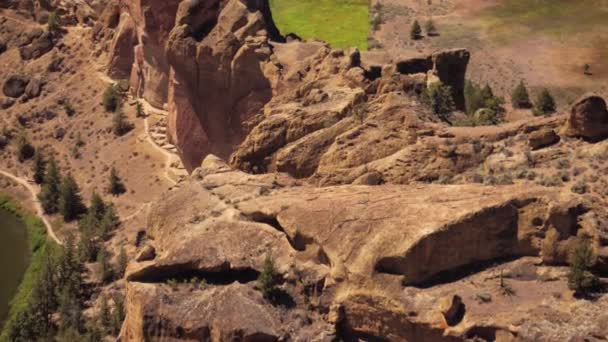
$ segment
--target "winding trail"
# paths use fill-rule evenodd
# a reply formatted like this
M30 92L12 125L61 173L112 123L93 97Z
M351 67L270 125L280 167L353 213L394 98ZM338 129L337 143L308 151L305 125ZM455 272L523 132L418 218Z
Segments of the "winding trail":
M48 220L46 216L39 200L38 201L37 193L38 187L31 184L25 179L17 176L9 172L0 169L0 175L4 176L20 184L26 188L30 192L35 208L37 216L42 220L45 225L48 236L52 238L57 244L62 245L62 241L58 238L54 231L52 226Z

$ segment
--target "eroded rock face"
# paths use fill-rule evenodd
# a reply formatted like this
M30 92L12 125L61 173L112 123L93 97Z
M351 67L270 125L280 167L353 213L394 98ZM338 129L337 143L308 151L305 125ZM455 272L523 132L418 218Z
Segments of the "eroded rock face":
M578 100L573 106L569 117L564 129L564 134L571 136L584 138L593 141L597 141L608 137L608 112L605 100L597 95L585 95Z
M146 233L157 257L130 263L127 273L127 318L121 334L125 341L158 340L163 336L179 340L207 338L213 341L249 336L272 340L283 339L328 341L338 336L347 340L375 337L409 341L458 341L465 337L482 336L489 325L491 334L510 336L518 332L509 326L529 314L525 311L517 316L488 316L467 287L457 284L469 271L498 260L523 258L502 270L513 286L530 286L545 275L524 257L539 258L546 232L557 229L563 242L589 226L585 223L586 204L555 189L521 185L494 187L475 185L407 185L345 186L317 188L301 184L285 174L252 175L233 170L219 158L209 156L186 183L170 193L152 209ZM278 275L277 295L271 299L264 299L256 288L256 279L267 255L273 255ZM306 324L302 324L302 312L306 312ZM481 271L480 277L492 278ZM549 304L552 311L558 304Z

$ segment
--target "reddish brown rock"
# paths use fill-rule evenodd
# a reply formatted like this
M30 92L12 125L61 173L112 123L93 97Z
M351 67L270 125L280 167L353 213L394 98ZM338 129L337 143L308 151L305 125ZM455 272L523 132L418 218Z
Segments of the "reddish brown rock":
M536 150L550 146L559 142L560 138L554 130L549 128L545 128L547 129L542 129L532 133L529 138L529 146L534 150Z
M585 95L578 100L573 106L566 124L563 130L564 134L568 136L579 137L593 141L602 140L608 136L608 112L606 103L604 99L596 95Z

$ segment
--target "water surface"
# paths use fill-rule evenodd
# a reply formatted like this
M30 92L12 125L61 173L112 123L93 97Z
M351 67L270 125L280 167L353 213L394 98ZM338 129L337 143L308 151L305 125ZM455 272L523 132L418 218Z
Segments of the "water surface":
M11 299L14 295L22 279L24 273L28 265L30 255L28 247L27 236L25 225L18 217L11 213L4 210L0 209L0 328L2 325L8 312L8 305Z

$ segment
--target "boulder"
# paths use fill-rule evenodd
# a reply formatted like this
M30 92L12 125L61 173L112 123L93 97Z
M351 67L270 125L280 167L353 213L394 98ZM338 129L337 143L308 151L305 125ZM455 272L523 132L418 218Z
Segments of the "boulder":
M552 129L548 128L544 128L534 132L530 134L529 141L529 146L534 150L541 149L555 144L559 142L560 138L558 134Z
M42 83L40 79L34 78L30 80L25 89L25 96L30 99L38 97L40 95L42 88Z
M603 98L597 95L588 94L583 96L573 105L569 116L563 130L564 135L572 137L579 137L587 140L594 141L602 140L608 136L608 112L606 102Z
M156 256L156 251L154 247L150 245L145 245L141 251L140 251L135 260L138 262L141 262L153 260Z
M10 98L3 98L0 102L0 108L3 109L7 109L14 105L15 101L14 99Z
M45 32L38 37L32 40L30 44L20 47L19 49L21 57L24 60L36 59L45 54L53 49L54 45L54 41L51 33Z
M27 86L30 81L28 77L21 75L12 75L6 80L3 87L3 91L4 95L10 97L14 98L18 98L24 94Z

